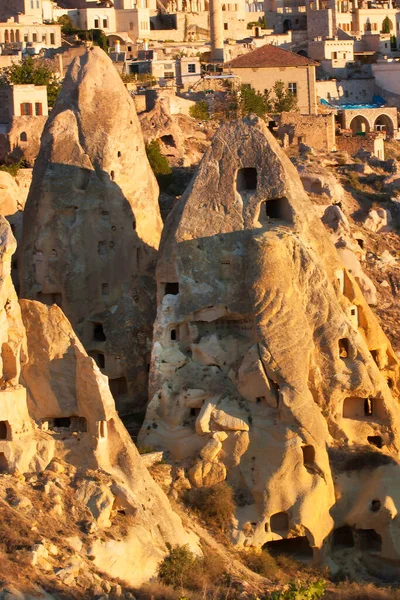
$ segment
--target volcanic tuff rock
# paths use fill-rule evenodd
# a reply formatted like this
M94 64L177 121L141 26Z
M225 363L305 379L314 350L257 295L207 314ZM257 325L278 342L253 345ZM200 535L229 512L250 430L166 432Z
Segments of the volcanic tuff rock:
M87 350L110 380L110 386L119 409L123 411L132 406L133 393L138 404L147 398L147 370L155 307L155 288L154 277L155 259L162 227L158 206L158 187L146 157L144 144L133 102L107 55L96 46L71 64L60 95L43 132L40 152L33 171L33 179L24 214L24 227L21 254L21 296L61 306Z
M69 497L61 481L65 468L77 474L67 487L77 488L74 493L81 511L85 507L99 530L112 526L112 512L120 511L129 518L115 544L105 541L103 536L92 536L88 552L94 565L111 576L121 578L131 584L140 584L153 576L161 559L167 554L166 544L189 544L198 552L196 538L186 533L179 518L172 510L166 497L150 476L117 413L107 380L87 354L60 308L55 305L50 307L35 301L21 300L19 305L10 277L11 258L16 245L8 223L0 216L0 338L1 357L0 370L0 472L30 474L52 471L58 475L59 486L52 480L47 485L46 492L53 501L52 512L64 521ZM22 498L25 508L31 509L31 503ZM90 469L96 473L95 477L86 475ZM111 560L116 553L121 555L118 561Z
M400 523L397 514L400 509L399 451L398 360L351 274L347 272L302 186L298 174L262 121L252 117L220 128L203 159L192 184L171 212L164 229L157 272L159 306L154 331L150 384L150 402L138 442L160 450L167 449L186 467L193 486L209 486L226 479L235 488L238 505L232 534L236 543L317 556L329 553L340 563L343 544L377 560L376 556L400 561Z

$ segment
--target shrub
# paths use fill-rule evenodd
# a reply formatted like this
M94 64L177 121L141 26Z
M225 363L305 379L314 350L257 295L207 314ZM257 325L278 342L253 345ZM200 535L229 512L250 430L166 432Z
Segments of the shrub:
M326 589L326 584L324 580L317 580L317 581L303 585L291 582L288 589L284 591L275 592L270 596L270 600L317 600L323 597Z
M8 164L0 165L0 171L6 172L13 176L14 178L17 175L20 168L20 164L18 163L11 163L13 164Z
M170 585L174 587L183 586L183 584L186 580L189 572L196 560L193 554L189 549L187 545L183 546L177 546L169 549L169 554L161 563L158 570L158 578L166 585Z
M360 471L366 469L373 470L383 465L392 464L399 464L390 456L377 451L371 450L369 446L353 451L337 448L330 448L328 451L330 461L336 473L356 471Z
M187 503L198 512L208 526L214 526L223 531L227 529L234 514L236 506L233 497L233 491L231 487L224 482L209 488L196 488L189 491L187 495Z
M242 551L240 554L240 558L247 568L256 573L267 578L275 581L279 580L279 572L280 570L274 558L266 551L258 552L253 549L248 551Z
M348 173L347 178L347 184L352 188L357 191L362 191L363 189L358 177L356 173L352 171Z
M153 447L150 445L146 445L142 446L137 446L138 451L140 455L151 453L154 451Z
M327 591L323 600L400 600L400 590L391 588L380 588L371 583L359 583L346 581L328 590Z
M146 154L153 172L156 177L161 189L166 190L171 184L173 180L172 172L166 157L161 154L160 146L158 140L154 140L146 145Z
M189 113L192 118L200 120L209 120L210 117L209 112L209 108L207 103L205 100L201 100L197 102L194 105L189 108Z
M224 562L222 558L214 553L212 555L209 550L204 552L204 557L195 557L187 546L178 546L169 549L169 554L159 566L158 575L159 580L165 585L173 586L175 588L180 587L195 590L204 590L223 581L225 574Z

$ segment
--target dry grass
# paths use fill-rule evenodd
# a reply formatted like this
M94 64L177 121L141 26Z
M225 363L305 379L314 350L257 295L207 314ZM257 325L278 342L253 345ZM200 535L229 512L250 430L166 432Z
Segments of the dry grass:
M329 448L328 451L329 459L332 467L336 473L366 470L373 470L383 465L392 464L397 464L395 460L390 456L378 451L371 450L370 446L363 447L360 447L356 450L351 450L339 448Z
M230 525L231 520L234 514L236 506L234 500L234 496L233 489L225 482L209 488L194 488L188 492L185 498L186 503L201 517L207 526L216 527L224 532Z
M400 600L400 590L391 588L379 588L372 584L365 584L344 582L333 588L329 588L324 595L324 600Z

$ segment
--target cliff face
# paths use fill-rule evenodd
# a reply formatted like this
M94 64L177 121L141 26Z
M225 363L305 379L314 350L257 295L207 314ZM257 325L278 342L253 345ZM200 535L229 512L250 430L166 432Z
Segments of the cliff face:
M221 127L204 157L191 185L166 221L157 270L158 309L154 332L150 382L150 402L138 442L169 451L186 466L192 484L201 488L226 480L235 488L238 506L232 533L236 543L317 556L327 553L339 561L344 537L348 547L400 561L399 525L395 517L400 506L399 490L393 474L400 472L397 461L399 451L398 360L353 278L343 266L305 192L296 170L260 120L250 118Z
M110 380L110 386L119 409L125 411L133 406L133 396L137 405L146 400L148 353L155 311L155 288L154 277L155 259L162 227L158 206L158 187L146 157L144 144L133 102L107 55L95 46L84 55L76 58L69 70L61 93L45 127L38 158L34 167L32 184L25 209L21 259L21 297L61 306L86 349Z

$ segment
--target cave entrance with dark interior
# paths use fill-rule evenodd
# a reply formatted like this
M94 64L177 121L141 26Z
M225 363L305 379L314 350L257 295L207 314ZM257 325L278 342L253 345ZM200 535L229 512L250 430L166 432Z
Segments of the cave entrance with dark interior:
M302 447L303 458L303 462L306 467L309 466L313 466L315 462L315 448L311 445L306 445Z
M278 540L270 541L263 545L263 549L267 550L272 556L286 555L303 562L307 562L313 559L313 550L306 536L298 536L300 537L289 538Z
M356 534L358 542L359 549L362 551L371 552L380 552L382 549L382 539L380 535L373 529L360 529L356 530Z
M88 356L90 356L95 362L99 369L104 369L105 367L105 356L103 353L99 352L88 352Z
M349 356L349 340L346 338L341 338L343 339L339 339L339 357L342 358L348 358Z
M380 449L383 447L383 440L381 436L367 436L367 440L369 444L373 445Z
M271 516L270 521L270 531L281 535L287 535L289 528L289 518L287 512L279 512Z
M161 136L161 140L164 145L169 147L176 148L176 144L172 135L163 135L165 136Z
M5 473L8 471L9 467L8 461L6 458L5 454L2 452L0 452L0 473Z
M72 416L70 417L59 417L52 419L47 419L49 430L60 429L67 429L72 432L77 432L82 433L87 432L87 422L86 417Z
M128 392L128 386L126 377L121 377L117 378L109 379L109 384L110 390L115 400L116 399L122 396L127 394Z
M280 197L276 198L269 199L263 202L260 208L260 221L265 222L265 219L276 219L283 220L287 222L292 222L292 213L287 197Z
M334 550L342 549L347 548L353 548L355 545L353 532L351 527L347 525L338 528L333 531L332 544Z
M0 440L6 440L10 439L10 429L9 422L7 421L0 421Z
M106 336L104 332L103 324L101 323L94 322L93 325L93 340L96 341L106 341Z
M257 168L242 168L238 170L236 178L236 189L239 193L248 192L255 192L257 188Z
M165 285L164 295L178 295L179 293L179 282L167 282L163 285Z

